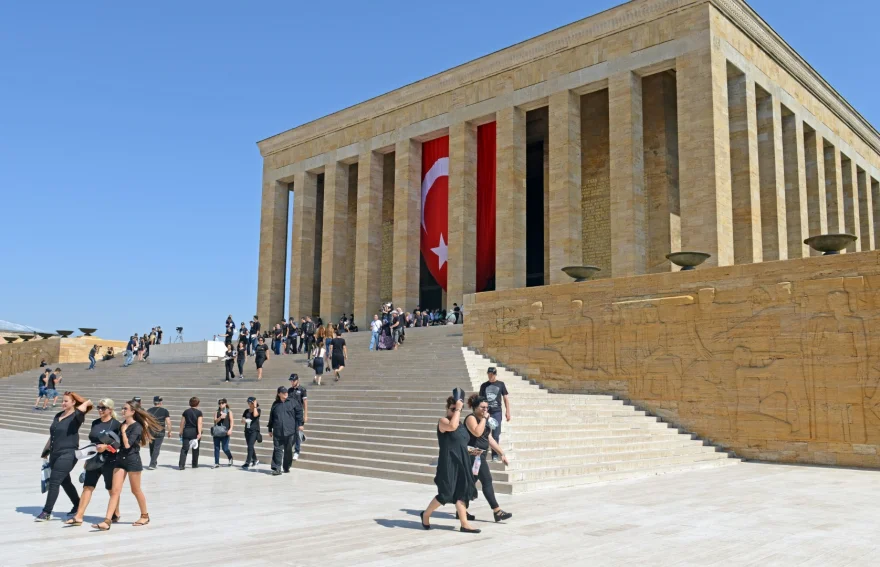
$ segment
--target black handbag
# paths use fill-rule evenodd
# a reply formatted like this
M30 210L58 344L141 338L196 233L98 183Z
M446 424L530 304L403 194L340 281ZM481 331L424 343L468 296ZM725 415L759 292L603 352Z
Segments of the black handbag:
M259 432L257 432L256 437L256 439L255 437L257 443L261 443L263 442L263 438L261 433Z
M99 470L103 467L106 462L106 456L104 452L101 452L91 458L86 460L83 466L84 470L89 471L95 471Z
M213 437L223 437L227 436L228 431L226 427L221 425L212 426L211 431Z

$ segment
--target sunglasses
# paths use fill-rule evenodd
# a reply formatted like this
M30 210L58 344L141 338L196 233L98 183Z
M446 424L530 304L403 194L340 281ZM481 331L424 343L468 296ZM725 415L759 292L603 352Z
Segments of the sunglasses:
M106 406L100 405L98 407L97 405L97 410L100 411L104 411L108 409Z

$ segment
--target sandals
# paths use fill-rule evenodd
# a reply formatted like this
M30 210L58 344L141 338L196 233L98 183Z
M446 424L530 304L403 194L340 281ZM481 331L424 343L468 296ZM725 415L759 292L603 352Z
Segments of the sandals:
M64 522L65 525L72 526L80 526L84 523L83 522L82 520L77 520L74 518L70 518Z
M132 526L144 526L149 524L150 523L150 519L149 514L142 514L139 520L133 523Z
M105 518L103 521L97 524L92 524L91 527L100 531L109 531L112 526L112 518Z
M118 523L121 519L121 515L118 515L114 513L112 517L111 518L112 523Z

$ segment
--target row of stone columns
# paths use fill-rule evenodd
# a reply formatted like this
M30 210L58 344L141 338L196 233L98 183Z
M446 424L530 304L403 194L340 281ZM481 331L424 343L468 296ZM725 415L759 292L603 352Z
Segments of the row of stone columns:
M803 257L811 253L802 240L812 234L848 231L861 236L851 250L874 249L880 184L842 152L751 77L732 66L718 49L708 46L676 57L674 73L655 78L648 94L643 92L643 75L631 70L610 75L607 80L607 119L610 166L609 219L611 277L639 275L662 268L664 254L678 249L710 252L709 266ZM324 168L320 314L334 320L351 305L359 325L369 321L380 303L382 240L383 180L388 175L383 154L366 148L357 156L356 207L349 203L350 164L329 159ZM582 177L582 94L564 89L547 98L549 125L545 148L544 272L547 284L569 281L560 268L590 261L584 249ZM526 286L526 111L518 106L496 111L496 290L520 288ZM448 304L462 303L463 296L476 290L476 124L464 121L449 126ZM421 142L409 139L395 143L392 302L410 309L419 303ZM317 196L317 173L300 171L293 177L294 211L290 281L290 315L308 314L313 308ZM289 186L282 183L264 182L259 313L283 314L283 261ZM356 210L355 259L346 258L350 210ZM353 264L354 279L343 277Z

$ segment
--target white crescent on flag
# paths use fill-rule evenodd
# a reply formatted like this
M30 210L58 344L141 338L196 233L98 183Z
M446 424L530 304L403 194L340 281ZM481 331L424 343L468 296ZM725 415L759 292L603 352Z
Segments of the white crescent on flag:
M443 157L436 160L425 176L421 188L421 226L426 231L425 216L425 205L428 194L436 181L443 176L448 176L449 161L449 157Z

